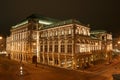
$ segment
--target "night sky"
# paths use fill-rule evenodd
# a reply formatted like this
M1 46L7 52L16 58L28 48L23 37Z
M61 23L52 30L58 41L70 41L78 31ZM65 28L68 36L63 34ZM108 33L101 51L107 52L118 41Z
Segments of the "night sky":
M13 25L20 22L20 21L24 19L30 15L34 13L35 13L49 17L62 20L63 19L71 19L69 18L78 19L81 23L86 24L90 24L93 30L94 29L104 29L110 32L115 36L119 34L120 34L120 28L119 24L120 18L120 0L1 0L0 5L0 34L7 35L9 35L9 30L11 27Z

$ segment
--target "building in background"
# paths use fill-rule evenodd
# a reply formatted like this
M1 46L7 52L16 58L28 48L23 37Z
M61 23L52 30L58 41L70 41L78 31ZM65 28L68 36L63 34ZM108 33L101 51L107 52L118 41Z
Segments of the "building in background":
M120 37L115 37L117 38L113 38L113 51L114 53L118 53L119 55L120 51Z
M97 31L97 34L95 31L90 34L90 28L88 25L84 25L82 24L78 21L73 19L61 21L37 15L32 15L30 16L20 23L16 25L11 28L11 33L10 37L7 38L7 50L9 54L10 52L11 59L12 59L25 62L36 62L36 56L37 58L37 62L54 66L67 68L74 69L81 69L88 66L92 65L95 61L99 60L106 59L110 60L111 58L107 56L111 56L112 46L112 35L107 33L108 32L101 32Z
M98 39L102 41L101 44L101 49L103 54L101 54L102 57L107 59L109 63L110 61L111 63L112 58L112 54L113 46L112 47L113 43L112 34L111 33L107 33L107 31L103 30L93 30L95 31L91 31L91 37Z
M5 52L6 50L6 38L2 36L0 36L0 52Z

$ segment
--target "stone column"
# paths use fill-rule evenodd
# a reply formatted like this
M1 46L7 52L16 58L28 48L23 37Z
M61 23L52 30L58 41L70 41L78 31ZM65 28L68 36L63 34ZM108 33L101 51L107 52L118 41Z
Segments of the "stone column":
M45 41L43 39L43 55L42 53L43 61L43 65L45 62L45 54L44 56L45 50Z
M72 35L71 33L72 37L72 69L76 69L76 62L75 51L76 41L75 43L76 39L76 33L75 35L76 25L73 25L71 29L72 29Z
M60 67L61 65L61 61L60 57L61 49L61 42L62 41L58 40L58 63Z
M55 49L54 45L55 45L54 41L52 41L52 55L53 65L55 65L55 61L54 50Z
M65 47L65 69L67 66L67 40L65 40L65 45L64 43Z
M48 41L47 44L47 49L48 47L47 51L47 55L48 65L49 63L49 53L50 55L49 51L50 43L49 45L50 41Z
M37 52L37 62L40 62L40 48L39 35L39 31L37 29L37 42L36 40L37 46L36 44ZM38 27L38 26L37 25L37 27Z
M76 65L76 62L74 54L75 52L75 47L74 40L72 40L72 69L75 69Z

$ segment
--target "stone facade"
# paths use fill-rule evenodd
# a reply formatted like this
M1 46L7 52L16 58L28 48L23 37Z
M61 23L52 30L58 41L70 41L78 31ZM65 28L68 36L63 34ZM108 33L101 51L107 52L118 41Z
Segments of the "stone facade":
M101 34L92 34L97 36L92 37L90 33L90 29L89 26L81 24L79 21L72 19L63 21L59 21L48 18L32 16L33 17L30 17L23 22L12 27L11 29L11 33L10 37L7 38L7 52L8 50L10 54L12 59L25 62L34 62L34 58L36 55L37 59L37 62L40 63L61 67L73 69L81 69L84 67L86 67L92 64L97 60L103 59L107 59L109 55L106 53L110 53L112 49L112 35L105 32ZM103 39L102 35L104 34L109 35L109 38L105 36Z

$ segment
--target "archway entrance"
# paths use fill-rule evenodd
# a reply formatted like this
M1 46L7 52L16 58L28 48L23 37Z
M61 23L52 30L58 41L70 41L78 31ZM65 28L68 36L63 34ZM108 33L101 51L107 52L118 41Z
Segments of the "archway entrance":
M35 54L32 58L32 63L37 63L37 56Z

